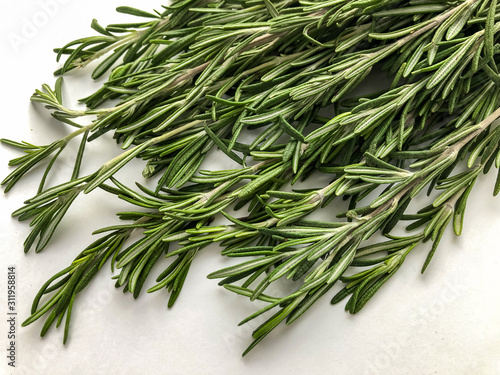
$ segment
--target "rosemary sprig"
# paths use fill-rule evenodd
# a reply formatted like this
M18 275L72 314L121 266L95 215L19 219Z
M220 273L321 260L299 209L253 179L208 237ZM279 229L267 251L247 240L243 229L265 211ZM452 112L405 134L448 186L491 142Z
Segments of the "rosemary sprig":
M43 103L57 120L78 129L64 138L42 147L2 139L27 154L10 162L17 167L3 182L9 191L28 171L52 155L35 196L13 214L21 220L31 219L32 231L25 243L26 252L36 243L36 252L45 248L68 208L81 192L88 193L98 187L141 209L117 214L121 219L132 222L103 228L94 233L110 232L85 249L70 266L50 279L37 295L28 324L46 315L43 335L57 318L58 326L66 313L65 342L75 295L85 287L109 258L119 271L115 284L137 297L162 254L173 259L148 291L169 290L169 308L176 302L195 256L211 243L220 243L223 256L252 258L209 275L230 291L269 304L244 320L242 324L276 307L280 309L255 330L249 351L283 321L290 325L339 280L347 285L331 299L333 304L350 295L346 310L356 314L394 273L420 242L433 242L422 270L427 269L446 227L452 222L455 233L461 234L467 198L479 175L500 166L500 132L496 121L500 115L500 84L496 42L500 29L500 11L495 0L471 0L443 3L404 1L328 1L306 2L261 0L246 2L175 1L161 12L147 12L126 6L117 11L140 17L142 22L101 26L94 20L91 27L101 35L78 39L55 51L68 57L56 74L62 75L100 59L104 59L91 74L94 79L109 73L108 79L98 91L82 100L88 109L79 112L63 105L60 77L52 90L47 84L33 94L32 101ZM110 132L125 151L85 177L78 177L86 143ZM57 186L45 188L45 180L68 142L83 133L71 179ZM159 177L153 191L138 183L139 192L119 182L113 176L137 156L146 162L143 177ZM392 84L373 93L352 98L349 93L372 77L372 68L381 68L391 76ZM240 167L216 171L199 170L214 147ZM340 199L349 200L349 209L328 221L314 220L315 213ZM265 294L270 285L284 276L295 282L295 292L282 297ZM407 213L410 202L424 191L441 193L415 214ZM329 182L314 188L289 190L291 186L320 175ZM413 221L406 229L417 232L400 237L391 234L401 221ZM335 114L331 119L318 114L319 110L333 102ZM211 226L212 219L221 214L229 221L223 225ZM133 230L142 232L134 244L124 245ZM379 231L388 239L375 243L372 236ZM239 217L227 211L245 208L246 213ZM169 243L178 243L181 248L169 252ZM40 305L41 297L53 293L46 303ZM82 126L73 121L78 118L91 124ZM494 196L500 191L500 179L494 189ZM354 267L366 267L353 275Z

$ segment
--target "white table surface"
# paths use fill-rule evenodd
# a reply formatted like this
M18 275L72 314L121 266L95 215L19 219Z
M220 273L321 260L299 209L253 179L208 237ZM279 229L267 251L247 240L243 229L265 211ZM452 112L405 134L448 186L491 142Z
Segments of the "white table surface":
M428 244L413 251L397 273L359 314L352 316L344 312L343 306L329 306L333 290L292 326L278 328L244 359L239 355L251 341L250 334L258 322L237 328L237 323L260 306L217 286L217 280L206 280L206 274L232 263L218 255L217 247L204 250L196 257L182 292L175 306L167 310L167 293L144 294L137 300L115 288L109 268L103 270L76 300L68 345L62 346L62 331L52 328L45 338L40 338L40 322L22 329L18 323L28 316L32 299L43 282L67 265L91 240L91 230L116 223L114 212L130 208L127 204L97 191L76 200L47 249L40 253L23 254L22 243L29 232L28 225L11 218L10 213L35 193L40 169L23 179L8 195L1 194L0 240L0 347L7 348L7 321L6 283L8 264L17 266L18 289L17 368L8 368L5 348L0 355L0 374L306 374L322 373L333 374L500 374L500 199L491 197L496 171L479 179L469 200L463 235L458 239L448 230L425 276L419 272L429 248ZM91 35L90 22L95 17L103 24L129 21L130 17L114 13L115 6L128 5L145 9L160 8L156 1L111 1L27 0L4 2L0 24L1 76L0 102L1 114L0 137L46 144L70 131L49 117L41 105L30 104L29 97L43 83L54 84L53 71L58 67L52 49L79 37ZM81 71L67 76L64 87L69 104L97 88ZM120 151L110 140L92 143L86 153L93 156L85 168L91 171ZM0 145L0 174L3 178L10 170L6 162L19 154L7 147ZM70 155L54 168L62 180L71 171L72 160ZM133 166L138 177L142 164L138 160ZM213 168L224 167L214 160ZM128 173L119 176L127 181Z

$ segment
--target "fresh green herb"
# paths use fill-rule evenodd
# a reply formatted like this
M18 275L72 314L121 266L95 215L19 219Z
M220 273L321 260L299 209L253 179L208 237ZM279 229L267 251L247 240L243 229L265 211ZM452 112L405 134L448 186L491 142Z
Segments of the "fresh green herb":
M118 7L119 12L140 17L141 22L102 26L94 19L91 26L100 35L79 39L56 50L58 59L67 56L57 75L63 75L101 59L91 78L110 76L98 91L82 100L88 108L80 112L63 106L62 77L56 81L54 90L45 84L31 99L44 104L55 118L77 130L45 147L5 140L1 141L26 153L9 164L17 168L3 181L7 192L36 165L49 160L37 193L13 214L21 220L31 220L32 231L25 242L25 250L43 250L74 200L98 187L138 208L117 214L125 223L96 230L96 234L106 233L80 253L69 266L49 279L34 299L32 313L23 326L45 316L44 335L55 320L59 326L66 316L64 338L66 342L74 299L110 258L113 271L117 267L116 285L138 297L154 265L165 255L171 259L148 292L166 289L170 293L169 308L176 302L196 254L212 243L220 243L223 256L249 258L236 265L209 274L229 291L268 303L241 323L277 309L253 334L254 341L243 354L247 353L283 321L290 325L339 281L346 285L330 301L336 303L349 296L346 310L356 314L402 265L407 255L420 243L433 242L421 272L426 270L449 223L460 235L468 196L480 174L500 165L500 79L497 59L500 11L495 0L471 0L448 2L386 0L280 1L263 0L207 2L203 0L177 0L159 12L148 12L128 7ZM111 132L124 152L87 176L79 176L86 143ZM67 182L46 189L45 181L66 144L82 135L73 172ZM134 190L113 177L135 157L145 160L144 177L157 179L156 189L151 190L138 183ZM385 71L393 83L372 94L353 96L351 91L373 77L372 69ZM208 171L200 168L209 151L215 148L239 165L237 169ZM350 201L348 209L327 221L315 220L315 212L341 199ZM292 281L295 291L282 297L265 294L271 284L283 276ZM436 191L440 194L415 213L408 212L412 199ZM315 188L289 190L289 186L305 181L329 181ZM335 114L332 119L320 115L318 110L333 103ZM409 233L403 236L392 233L406 221ZM220 226L211 224L216 215L223 215L228 222ZM127 241L134 230L143 233L133 244ZM387 239L377 243L372 235L382 233ZM181 245L175 252L168 249L171 242ZM500 177L494 187L494 196L500 192ZM237 218L229 209L245 211Z

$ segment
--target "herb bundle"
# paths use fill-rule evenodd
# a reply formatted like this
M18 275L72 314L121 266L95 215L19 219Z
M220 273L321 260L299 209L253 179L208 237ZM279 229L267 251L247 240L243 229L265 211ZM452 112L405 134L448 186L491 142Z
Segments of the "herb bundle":
M108 260L116 271L116 286L138 297L154 265L168 258L165 268L148 292L168 289L170 308L177 299L197 253L215 242L222 246L222 256L244 258L239 264L208 274L229 291L268 304L241 322L275 311L255 332L245 355L280 323L291 324L339 281L345 286L331 298L332 305L348 297L346 310L356 314L404 262L406 256L421 242L433 242L422 270L427 268L449 223L457 235L461 234L467 199L479 175L500 167L500 78L497 60L500 12L496 0L434 1L424 0L230 1L180 0L153 13L122 6L117 11L139 17L140 22L102 26L94 19L91 27L100 35L79 39L56 50L58 60L65 55L63 66L55 73L62 76L97 61L91 78L109 77L99 90L82 100L86 110L73 110L63 105L62 78L36 91L31 100L44 104L56 120L75 129L70 135L44 146L2 139L25 154L9 162L16 169L2 181L7 192L36 165L47 163L37 193L12 215L29 222L32 228L23 249L44 250L73 201L99 188L137 207L117 215L125 222L95 231L100 237L76 256L72 264L46 281L33 301L32 313L23 326L44 317L43 336L53 324L65 323L63 339L67 340L72 309L78 293L84 289ZM89 175L80 176L86 143L111 134L124 151ZM46 188L47 177L68 143L81 137L72 175L62 184ZM157 179L153 190L139 183L133 188L118 181L114 175L136 157L145 161L143 177ZM351 91L373 78L372 69L382 69L391 79L391 85L366 95L353 96ZM211 149L240 165L231 170L206 170L201 166ZM270 295L265 292L279 278L291 279L295 291L287 295ZM326 206L330 213L341 200L349 201L347 210L324 222L316 219L315 213ZM413 198L427 194L428 205L414 212L410 206ZM293 188L305 180L329 181L323 186L304 189ZM325 117L319 110L333 104L334 117ZM217 216L226 218L225 225L211 224ZM394 234L406 222L407 234ZM137 241L128 240L132 233L141 233ZM494 196L500 191L500 178L496 181Z

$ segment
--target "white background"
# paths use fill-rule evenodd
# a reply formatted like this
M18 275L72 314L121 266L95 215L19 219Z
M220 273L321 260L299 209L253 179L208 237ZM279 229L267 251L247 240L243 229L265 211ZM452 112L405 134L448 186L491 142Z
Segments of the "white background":
M0 374L300 374L309 373L366 374L500 374L500 249L498 245L500 225L500 200L492 197L495 169L487 178L482 177L470 196L463 234L459 239L447 232L425 276L419 272L430 245L421 246L412 253L398 272L357 316L345 314L342 306L329 306L332 291L321 300L301 319L289 327L280 326L243 360L240 355L250 342L250 333L261 321L241 327L236 324L261 305L252 303L217 286L217 282L204 278L209 272L227 266L229 261L219 256L217 247L205 250L195 259L183 291L174 308L167 310L167 293L144 294L137 300L115 288L109 268L104 270L76 300L68 345L62 346L62 330L51 329L44 339L39 338L40 321L24 329L18 324L29 315L30 302L44 281L69 263L91 240L91 232L99 227L117 223L113 213L130 207L97 191L78 198L47 249L41 253L23 253L22 243L29 232L28 226L11 218L10 213L35 193L41 170L35 170L7 195L1 194L0 240ZM58 67L51 49L79 37L91 35L90 22L95 16L103 25L129 20L129 16L116 14L114 8L121 5L134 5L144 9L160 8L156 1L84 1L26 0L21 2L10 1L3 4L0 26L0 73L1 137L46 144L68 133L68 128L50 119L42 106L30 104L29 97L43 83L54 84L53 71ZM8 264L17 266L18 284L17 369L7 367L6 281ZM74 101L97 88L81 71L69 75L65 82L66 101L74 107ZM90 145L87 151L92 158L85 168L89 172L120 151L112 141L100 141ZM49 180L50 184L64 180L71 172L72 154L75 144L55 168L58 178ZM7 147L0 145L0 174L2 178L10 172L6 162L19 154ZM128 176L140 176L141 163L137 160L134 173L120 175L126 182ZM224 167L214 160L214 168ZM155 276L162 270L154 268Z

